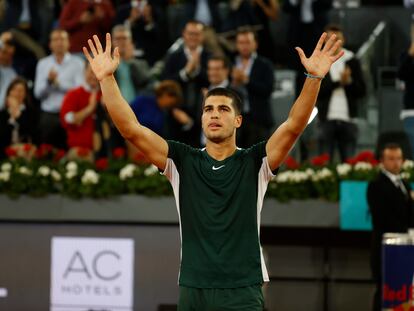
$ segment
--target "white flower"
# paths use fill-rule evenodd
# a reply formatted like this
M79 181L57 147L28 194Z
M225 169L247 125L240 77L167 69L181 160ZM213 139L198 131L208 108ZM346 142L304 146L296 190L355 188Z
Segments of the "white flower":
M38 170L38 174L44 177L46 177L50 175L51 171L49 167L45 166L40 166Z
M66 176L67 179L71 179L75 177L76 175L77 177L77 171L68 171L65 176Z
M327 168L323 168L323 169L319 171L320 176L324 178L327 178L332 176L333 174L331 170Z
M275 178L276 178L276 182L279 183L284 183L289 181L291 173L290 171L285 171L287 172L282 172L278 174Z
M337 165L336 170L339 176L344 176L348 174L352 169L352 167L351 165L347 163L345 163Z
M127 164L125 167L120 170L119 177L121 180L125 180L129 178L132 178L137 167L136 165L131 163L132 164Z
M73 161L69 162L68 162L66 166L66 170L70 172L72 172L77 171L78 167L77 163Z
M312 176L312 181L316 181L315 182L325 179L329 179L333 177L333 173L330 169L326 168L324 168L320 170L316 172L317 173Z
M6 171L7 172L0 172L0 181L7 182L10 180L10 172Z
M309 177L307 173L302 171L294 171L291 176L292 181L298 183L300 183L308 180Z
M312 177L315 173L315 171L311 168L307 168L306 171L305 171L308 176L308 177Z
M52 170L51 173L51 175L54 181L59 182L61 179L61 175L58 171L54 170Z
M20 174L29 176L32 175L32 171L26 167L25 166L21 166L23 167L20 167L18 171Z
M88 170L87 169L81 179L81 180L83 184L97 184L99 181L99 175L94 171L95 170L89 169Z
M1 167L1 171L6 172L10 172L12 168L12 164L8 162L4 163L3 163Z
M364 171L370 170L374 167L369 163L365 162L357 162L354 167L355 170Z
M405 160L402 166L403 170L408 170L414 168L414 161L410 160Z
M409 180L411 175L410 174L409 172L402 172L400 175L402 179Z
M149 166L149 167L145 169L144 174L146 176L151 176L157 173L158 172L159 172L157 167L154 165L153 165Z

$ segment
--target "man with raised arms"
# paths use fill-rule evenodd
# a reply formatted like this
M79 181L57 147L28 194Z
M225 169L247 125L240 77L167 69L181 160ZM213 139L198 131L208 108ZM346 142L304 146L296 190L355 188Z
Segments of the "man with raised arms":
M312 55L308 59L301 48L296 48L307 75L302 91L292 108L287 120L265 141L246 149L236 148L236 130L242 125L241 102L237 95L230 90L222 88L211 89L205 96L202 114L202 126L206 139L206 148L198 149L173 141L167 141L139 123L127 102L123 99L113 75L119 63L120 55L116 47L112 55L110 34L106 35L106 45L104 49L96 35L88 41L90 51L84 47L84 53L100 83L105 102L110 115L121 134L143 152L147 158L163 172L172 184L180 222L181 244L181 260L179 281L180 291L178 311L228 310L247 311L263 310L264 304L261 288L263 283L269 280L260 243L260 214L267 185L306 126L316 101L322 79L328 73L331 66L344 53L334 54L341 44L334 34L329 39L325 33L320 38Z

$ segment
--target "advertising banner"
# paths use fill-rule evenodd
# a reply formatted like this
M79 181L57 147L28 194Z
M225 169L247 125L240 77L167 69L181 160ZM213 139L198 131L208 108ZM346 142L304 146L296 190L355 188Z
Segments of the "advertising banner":
M95 310L128 311L133 309L134 259L134 243L133 239L111 238L60 237L52 237L51 248L51 274L50 311L76 311Z

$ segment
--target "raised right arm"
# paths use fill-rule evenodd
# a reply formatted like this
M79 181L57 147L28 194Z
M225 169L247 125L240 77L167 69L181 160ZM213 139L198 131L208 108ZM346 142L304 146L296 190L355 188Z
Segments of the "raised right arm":
M147 158L152 163L162 170L165 169L168 153L168 144L164 139L154 132L140 124L129 105L122 96L113 74L118 66L120 58L118 48L115 48L112 58L111 51L111 39L110 34L106 34L106 46L104 51L97 36L93 36L94 41L88 40L89 47L92 53L92 57L87 48L83 48L84 53L91 66L92 69L100 83L104 101L111 118L123 137L128 140L140 150Z

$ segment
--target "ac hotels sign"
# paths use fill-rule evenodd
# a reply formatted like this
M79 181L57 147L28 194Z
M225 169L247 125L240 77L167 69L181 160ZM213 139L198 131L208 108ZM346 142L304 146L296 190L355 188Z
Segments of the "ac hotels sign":
M54 237L52 241L51 290L51 311L71 311L84 310L89 308L119 310L133 310L134 246L134 241L130 239L98 238L65 237Z

